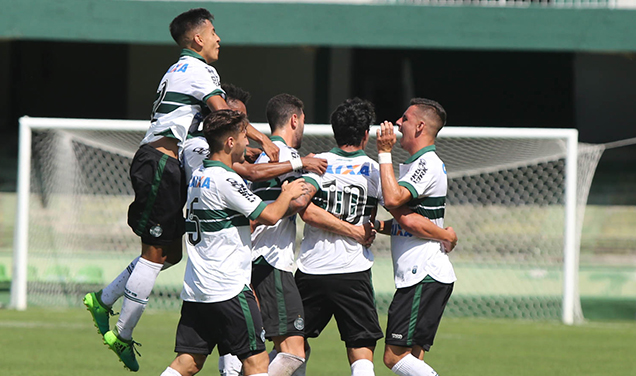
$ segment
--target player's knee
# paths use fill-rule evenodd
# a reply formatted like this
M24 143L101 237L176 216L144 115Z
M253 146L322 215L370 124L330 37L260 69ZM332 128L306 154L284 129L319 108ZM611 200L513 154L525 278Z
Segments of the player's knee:
M383 359L385 366L391 369L399 362L400 358L390 350L387 345L384 354Z

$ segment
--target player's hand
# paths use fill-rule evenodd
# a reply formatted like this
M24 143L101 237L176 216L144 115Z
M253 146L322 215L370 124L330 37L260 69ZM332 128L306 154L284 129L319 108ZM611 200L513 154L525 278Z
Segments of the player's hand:
M316 173L320 175L323 175L327 169L328 163L326 159L312 157L308 156L309 157L301 157L302 162L303 164L303 168L308 171Z
M247 148L246 146L245 160L250 163L254 163L258 158L262 152L262 150L257 148L253 148L248 146Z
M388 152L390 153L397 139L394 132L394 128L392 122L385 121L380 124L380 129L376 132L377 137L376 141L378 153Z
M270 162L275 163L273 162L278 162L279 158L279 148L268 138L264 138L262 144L263 150L270 159Z
M353 239L365 247L370 247L375 239L376 235L376 231L371 223L368 222L362 225L355 226L356 230L356 233Z
M304 180L302 179L298 179L290 183L287 181L284 182L281 187L283 193L287 193L291 195L291 199L293 200L308 192L308 189Z
M443 241L442 242L443 248L446 253L450 253L454 249L457 244L458 240L457 236L453 228L451 227L446 227L445 229L449 234L449 240Z

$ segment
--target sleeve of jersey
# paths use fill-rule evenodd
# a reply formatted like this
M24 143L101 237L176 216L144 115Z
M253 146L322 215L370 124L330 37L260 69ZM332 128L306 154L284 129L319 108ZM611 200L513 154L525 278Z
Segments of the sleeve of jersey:
M223 196L228 207L230 209L234 210L251 219L256 219L262 212L266 206L266 205L260 198L250 191L241 178L237 175L227 178L219 190Z
M434 174L428 172L426 168L422 167L419 163L413 163L413 164L407 173L398 181L398 185L402 186L408 189L411 194L412 198L417 198L424 195L427 190L428 190L433 182Z
M204 68L197 71L197 75L193 79L191 86L193 91L192 95L204 103L212 96L219 95L225 99L225 93L220 85L220 78L215 70L211 73Z
M304 179L306 183L310 184L315 187L317 191L321 190L321 177L318 175L314 173L307 173L309 174L305 174L301 177Z

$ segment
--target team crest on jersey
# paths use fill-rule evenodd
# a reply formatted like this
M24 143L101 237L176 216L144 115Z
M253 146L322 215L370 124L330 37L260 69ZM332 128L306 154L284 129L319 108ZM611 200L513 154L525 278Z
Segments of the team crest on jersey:
M298 317L294 322L294 327L298 330L303 330L305 325L304 324L304 320L302 317Z
M428 168L426 166L426 160L420 158L419 163L417 168L411 177L411 181L418 183L422 180L427 172Z
M160 225L156 225L152 227L151 227L149 231L150 235L157 238L161 236L163 232L163 230L161 226Z
M351 175L357 175L370 176L370 168L368 163L357 165L328 165L326 172L328 174Z

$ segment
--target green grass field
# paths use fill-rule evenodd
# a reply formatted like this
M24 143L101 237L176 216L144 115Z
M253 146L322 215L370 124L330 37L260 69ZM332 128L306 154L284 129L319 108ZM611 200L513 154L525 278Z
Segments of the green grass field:
M446 318L442 321L435 345L425 359L442 375L486 375L490 376L557 375L614 375L636 375L636 358L634 354L636 335L636 322L595 322L571 327L553 322L538 322L518 320L499 320ZM116 359L115 355L102 344L88 313L79 309L59 311L51 310L31 309L24 312L0 310L0 374L4 376L60 376L75 375L108 376L129 374ZM139 375L159 375L173 359L174 333L179 314L160 312L146 312L135 333L135 339L142 343ZM311 341L312 353L307 375L348 375L350 370L333 320L320 337ZM383 342L379 342L375 362L377 375L392 375L382 363ZM216 366L217 356L214 352L200 375L219 375Z

